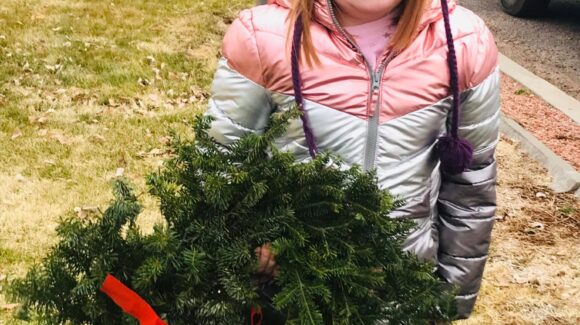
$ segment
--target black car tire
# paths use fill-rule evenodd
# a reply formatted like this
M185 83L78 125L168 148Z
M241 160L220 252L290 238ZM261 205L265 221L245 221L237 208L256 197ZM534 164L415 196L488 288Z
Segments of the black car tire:
M519 17L532 17L539 16L545 13L548 6L551 0L501 0L501 3L504 9L508 14Z

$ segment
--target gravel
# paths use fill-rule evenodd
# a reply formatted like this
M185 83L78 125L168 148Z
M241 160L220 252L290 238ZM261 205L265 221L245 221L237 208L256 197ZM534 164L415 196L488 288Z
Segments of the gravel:
M569 117L560 111L546 103L514 80L502 74L502 111L511 118L515 120L558 155L571 164L576 170L580 170L580 126Z

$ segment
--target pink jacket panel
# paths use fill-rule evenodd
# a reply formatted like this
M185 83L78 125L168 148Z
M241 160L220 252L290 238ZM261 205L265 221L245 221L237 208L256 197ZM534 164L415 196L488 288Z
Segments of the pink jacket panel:
M431 6L427 8L421 23L418 34L412 45L388 64L380 80L384 84L381 95L382 103L380 123L391 120L425 107L448 96L449 74L446 61L447 49L439 0L433 0ZM306 99L350 114L366 120L371 113L368 101L371 77L361 54L357 53L338 30L332 19L332 15L326 0L317 0L316 5L316 18L318 23L313 26L312 35L315 47L322 64L312 69L303 64L301 72L304 83L304 94ZM244 12L235 24L244 25L231 28L224 42L224 56L231 59L232 67L250 79L272 91L288 94L293 94L286 39L287 31L288 0L275 0L278 5L262 6ZM497 67L497 50L492 36L481 19L466 9L456 6L455 1L450 0L452 26L456 44L460 75L460 89L465 90L482 82ZM257 57L260 62L259 67L255 63ZM250 51L239 51L247 47Z

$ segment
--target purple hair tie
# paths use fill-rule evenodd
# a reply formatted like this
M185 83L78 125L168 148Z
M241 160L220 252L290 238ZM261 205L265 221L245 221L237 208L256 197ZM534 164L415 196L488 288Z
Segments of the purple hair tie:
M458 132L460 116L460 100L458 76L458 69L456 53L454 43L450 22L449 11L447 0L441 0L448 50L448 62L450 73L450 81L453 99L452 108L452 116L451 125L447 135L440 137L436 148L438 152L443 171L450 174L459 174L466 170L471 164L473 157L473 146L465 139L459 138Z
M294 27L291 58L291 62L292 78L294 90L295 100L301 112L301 118L306 141L311 157L314 158L318 152L318 150L307 114L304 108L304 101L301 85L301 80L299 68L303 27L302 15L299 15L296 20Z

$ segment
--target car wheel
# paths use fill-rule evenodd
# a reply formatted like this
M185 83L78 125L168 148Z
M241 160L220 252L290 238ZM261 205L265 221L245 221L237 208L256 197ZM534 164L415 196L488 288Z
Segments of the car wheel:
M506 12L511 15L521 17L530 17L539 16L545 13L548 6L551 0L501 0L501 4Z

